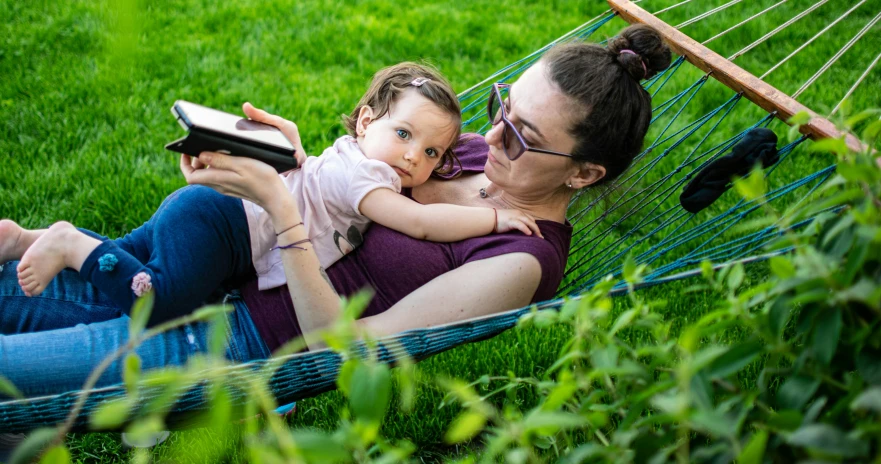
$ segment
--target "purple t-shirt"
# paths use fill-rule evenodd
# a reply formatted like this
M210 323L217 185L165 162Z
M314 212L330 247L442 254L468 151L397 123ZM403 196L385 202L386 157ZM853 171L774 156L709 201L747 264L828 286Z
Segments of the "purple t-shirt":
M350 295L366 287L372 287L376 294L362 316L369 316L379 314L436 277L470 262L510 253L528 253L538 260L543 275L532 300L534 302L552 298L562 279L567 260L572 230L571 225L539 220L538 225L545 239L524 235L518 231L484 236L451 243L443 243L419 240L375 223L366 232L362 246L347 255L328 269L327 274L339 295ZM260 292L255 278L242 287L242 294L256 327L271 351L302 333L297 322L287 285ZM483 172L487 157L488 147L483 138L474 134L466 134L456 151L463 173ZM403 194L410 194L406 188Z

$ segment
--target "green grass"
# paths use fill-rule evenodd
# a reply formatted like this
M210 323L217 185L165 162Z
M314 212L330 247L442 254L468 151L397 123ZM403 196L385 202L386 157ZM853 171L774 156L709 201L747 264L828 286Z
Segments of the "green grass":
M27 227L40 227L62 219L109 236L118 236L144 222L167 194L184 185L174 154L162 146L182 134L167 110L175 99L186 99L237 113L244 100L298 122L307 151L317 154L343 132L338 116L351 111L375 70L400 61L426 59L437 65L461 91L507 64L531 52L606 9L604 1L505 2L473 1L461 4L427 1L407 5L382 2L281 1L201 2L180 0L154 2L0 1L0 110L0 217L14 219ZM419 364L423 377L413 412L389 414L383 434L411 440L420 447L418 455L427 461L458 454L462 449L443 446L442 435L457 409L438 406L444 392L431 381L438 375L474 380L482 375L540 376L554 358L567 333L560 329L510 331L491 340L454 349ZM881 0L872 0L765 80L786 93L793 93L881 8ZM821 114L827 114L876 55L881 32L877 26L798 99ZM735 61L758 76L856 2L833 0L816 12ZM662 312L682 325L694 320L714 305L717 295L683 292L689 283L677 283L645 291L644 296L669 300ZM815 1L793 0L710 45L727 57ZM333 392L300 402L293 425L333 429L344 404L340 394ZM127 459L113 434L76 434L67 441L78 461L114 462ZM775 3L770 0L749 0L682 30L700 41ZM832 159L799 149L770 181L778 186L829 165ZM155 449L159 459L204 440L219 440L234 448L237 439L207 429L174 433L168 444ZM711 81L680 118L691 121L727 100L732 92ZM765 113L744 102L707 142L712 144L755 122ZM875 69L852 97L854 108L881 107L881 70ZM660 16L675 25L725 1L699 0ZM680 71L655 100L661 102L702 75L688 67ZM618 18L594 36L596 41L614 34L624 24ZM529 405L535 395L524 388L505 400ZM651 12L678 2L671 0L645 0L640 4ZM701 217L709 217L735 202L731 192ZM664 160L647 182L676 165ZM750 273L753 282L763 279L761 267ZM602 242L607 244L621 233L612 230ZM196 453L186 460L207 460ZM779 135L785 132L781 125L773 124ZM235 451L229 460L244 460Z

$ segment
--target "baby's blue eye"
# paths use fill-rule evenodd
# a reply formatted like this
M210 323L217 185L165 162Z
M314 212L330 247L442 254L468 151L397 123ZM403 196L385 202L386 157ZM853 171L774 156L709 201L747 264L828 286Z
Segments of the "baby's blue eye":
M401 129L397 129L396 131L398 136L404 139L408 139L410 134L409 133L408 131Z
M431 148L430 148L425 151L425 153L431 158L436 158L438 155L438 153L435 149Z

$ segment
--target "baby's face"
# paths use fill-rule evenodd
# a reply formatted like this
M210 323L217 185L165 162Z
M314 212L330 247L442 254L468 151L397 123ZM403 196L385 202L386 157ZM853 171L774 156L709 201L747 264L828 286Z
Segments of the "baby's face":
M390 165L401 178L402 187L413 187L425 183L440 161L442 155L452 143L457 121L430 101L414 90L408 89L392 105L388 113L377 119L370 121L365 128L363 135L358 138L359 146L368 158L378 160Z

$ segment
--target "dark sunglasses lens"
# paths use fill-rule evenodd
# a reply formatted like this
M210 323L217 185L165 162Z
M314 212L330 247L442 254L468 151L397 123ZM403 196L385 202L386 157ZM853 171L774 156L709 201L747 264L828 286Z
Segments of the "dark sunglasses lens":
M507 157L511 160L515 160L521 156L525 150L518 137L515 128L506 123L505 126L505 132L504 145Z
M500 98L498 93L494 89L493 93L490 97L489 101L488 116L492 124L494 125L498 124L501 120L501 113Z

